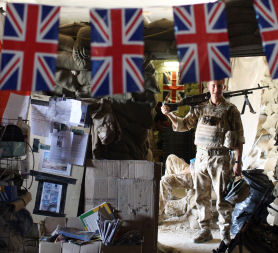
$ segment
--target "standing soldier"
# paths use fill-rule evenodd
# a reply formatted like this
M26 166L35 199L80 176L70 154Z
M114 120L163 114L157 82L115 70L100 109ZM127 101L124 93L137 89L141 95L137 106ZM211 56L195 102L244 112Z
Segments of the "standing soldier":
M218 219L221 240L227 245L230 243L230 231L232 211L232 205L224 200L224 192L227 184L231 179L233 173L236 176L240 176L242 167L241 161L242 155L242 149L244 141L243 129L239 111L236 106L226 101L223 95L223 90L225 89L224 80L214 80L208 82L208 89L211 96L209 100L191 108L188 114L183 118L178 117L171 113L168 105L163 105L161 108L162 113L168 116L172 123L173 130L181 132L196 128L195 137L195 144L197 147L196 161L194 167L194 180L195 196L199 217L198 221L201 229L194 237L194 243L202 243L211 240L212 236L210 228L211 214L211 188L212 186L216 194L216 208L219 214ZM230 162L230 151L235 150L235 156L236 160L232 170Z

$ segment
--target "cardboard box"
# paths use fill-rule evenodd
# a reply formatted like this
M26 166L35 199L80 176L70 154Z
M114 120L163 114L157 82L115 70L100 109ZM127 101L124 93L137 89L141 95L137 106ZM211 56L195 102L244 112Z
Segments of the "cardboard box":
M142 247L141 245L127 246L105 246L100 242L94 242L94 243L81 246L76 245L69 243L63 243L62 253L141 253L142 251Z
M45 217L44 221L43 222L43 227L42 231L43 235L51 235L52 232L56 229L57 225L64 226L66 226L67 219L63 217Z
M143 251L145 253L156 252L157 250L158 213L159 199L159 183L161 175L162 164L139 160L89 160L86 165L85 188L85 212L104 202L108 202L116 211L116 215L123 220L129 222L130 228L140 230L144 236Z
M39 244L39 253L61 253L62 251L62 247L61 243L54 243L50 242L40 241Z
M81 246L71 243L55 243L43 241L39 241L39 253L120 253L142 253L142 245L126 246L125 245L121 246L107 246L103 245L100 241L88 244L85 244ZM77 228L81 230L85 230L79 218L77 217L64 218L50 217L46 217L44 221L44 226L45 236L46 234L50 235L55 229L59 225L68 227Z
M49 242L41 241L39 245L39 253L142 253L142 245L137 245L109 246L105 246L100 242L96 242L80 246L72 243L53 243Z

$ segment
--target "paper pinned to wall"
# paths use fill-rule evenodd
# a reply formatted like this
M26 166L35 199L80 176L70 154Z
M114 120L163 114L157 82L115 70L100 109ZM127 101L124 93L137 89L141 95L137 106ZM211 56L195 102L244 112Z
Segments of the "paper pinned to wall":
M71 153L71 163L74 164L78 165L82 165L84 164L87 147L88 139L88 133L85 133L81 135L73 134L72 146Z
M80 134L76 134L69 130L63 131L58 131L55 128L49 136L51 140L49 160L53 162L60 163L67 163L79 165L83 165L84 163L87 147L88 137L87 133Z
M44 137L46 137L49 135L51 128L51 119L49 116L51 113L50 109L48 105L45 105L31 104L31 113L30 117L31 119L30 123L31 127L31 132L32 134Z
M52 134L51 132L50 136L51 140L50 151L50 155L49 159L54 162L61 163L66 163L66 162L71 160L71 154L72 140L72 136L70 131L57 131L57 129L54 129Z
M48 137L48 136L52 129L51 129L54 122L76 127L80 126L81 127L85 127L87 112L88 104L85 104L80 101L72 99L64 99L66 100L61 99L57 100L51 99L49 101L31 100L31 133L40 136L44 137Z
M56 122L72 125L76 126L80 123L82 114L81 105L81 101L71 99L67 99L65 100L61 100L55 101L57 100L51 100L50 103L50 107L53 107L53 111L55 111L55 114L52 120Z
M38 169L39 171L48 173L53 174L55 174L69 176L71 175L71 164L67 163L57 163L50 161L49 156L50 158L50 146L48 145L40 145L40 159Z
M2 118L2 123L6 123L10 122L9 119L16 120L20 117L24 120L28 119L27 118L28 111L30 99L30 95L19 94L9 91L1 91L0 94L0 122Z

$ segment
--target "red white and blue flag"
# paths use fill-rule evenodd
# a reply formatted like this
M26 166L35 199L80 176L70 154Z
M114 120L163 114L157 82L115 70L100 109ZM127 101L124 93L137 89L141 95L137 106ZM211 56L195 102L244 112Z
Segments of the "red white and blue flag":
M144 47L143 36L143 24L142 9L91 9L90 13L91 31L91 55L92 71L91 96L94 97L131 92L144 91L143 64Z
M263 45L264 50L268 63L270 73L273 79L278 78L278 23L277 19L278 13L278 0L254 0L253 4L255 10L259 28Z
M229 52L229 46L226 21L225 4L220 1L219 2L204 4L190 5L178 7L173 7L174 15L175 34L178 54L180 65L180 75L181 83L202 82L200 81L218 80L230 76L231 72Z
M54 82L55 76L58 39L59 19L60 7L55 7L42 5L11 3L7 3L7 14L5 19L4 30L2 54L0 80L0 90L7 90L32 91L45 90L51 90L55 84Z
M173 72L164 72L163 75L163 100L164 102L173 103L179 102L184 96L184 85L180 85L179 82L178 77L178 73L175 71L171 71Z
M2 49L2 43L3 35L4 21L4 16L0 11L0 53Z

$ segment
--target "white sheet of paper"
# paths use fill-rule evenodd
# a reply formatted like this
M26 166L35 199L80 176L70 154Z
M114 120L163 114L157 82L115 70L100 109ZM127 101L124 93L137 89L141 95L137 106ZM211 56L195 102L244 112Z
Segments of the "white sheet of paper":
M70 123L77 126L80 123L82 115L82 111L81 107L82 105L81 101L75 100L71 100L72 102L71 114L70 119Z
M57 131L57 129L54 129L52 134L51 135L51 140L50 151L49 160L53 162L60 163L70 163L71 159L71 157L72 137L73 133L69 131Z
M82 112L81 109L81 101L71 99L67 99L65 100L57 101L56 100L54 104L52 103L51 102L51 106L55 106L55 115L53 119L53 121L61 123L74 125L78 125L81 119Z
M68 99L64 100L60 100L58 101L54 100L50 100L48 106L43 105L31 104L31 133L40 136L47 137L51 130L51 123L53 122L64 123L62 124L77 126L81 124L82 111L81 106L82 105L81 101L76 100L72 99Z
M30 96L26 96L20 95L14 93L10 93L9 99L4 112L3 115L3 122L8 122L8 119L18 119L18 117L20 117L24 120L28 119L27 118L28 110L29 106Z
M51 126L51 122L50 118L51 114L52 111L50 110L49 106L33 104L31 104L31 133L35 135L46 137L49 135Z
M70 121L71 109L71 104L72 104L70 99L66 99L66 100L59 101L55 101L55 116L53 120L53 121L66 124L67 123Z
M82 135L73 134L72 148L71 153L71 164L79 165L83 166L85 158L87 145L88 139L88 134L85 133Z
M72 132L68 131L58 131L54 129L53 133L49 135L50 143L50 148L49 161L57 163L64 164L68 163L83 166L85 158L87 146L88 138L87 132L82 135L77 135Z

